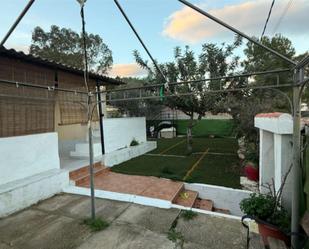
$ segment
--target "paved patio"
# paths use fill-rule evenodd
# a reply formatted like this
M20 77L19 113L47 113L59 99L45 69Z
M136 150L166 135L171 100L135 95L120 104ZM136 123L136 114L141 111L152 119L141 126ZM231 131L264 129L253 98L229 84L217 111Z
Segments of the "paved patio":
M96 199L96 208L97 216L106 220L111 224L108 228L99 232L93 232L86 226L82 224L82 220L90 215L90 201L89 197L65 194L61 194L39 203L31 207L4 219L0 219L0 249L66 249L73 248L84 249L88 248L95 249L171 249L178 248L193 249L218 248L240 249L245 248L246 233L239 221L200 214L192 220L186 221L179 217L180 209L162 209L115 201L100 199ZM182 243L170 241L167 237L167 233L172 227L184 237Z

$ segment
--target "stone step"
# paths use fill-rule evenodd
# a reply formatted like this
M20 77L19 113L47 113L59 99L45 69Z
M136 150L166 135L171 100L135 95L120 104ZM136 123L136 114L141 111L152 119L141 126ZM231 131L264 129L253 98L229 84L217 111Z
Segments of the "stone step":
M214 207L213 210L215 212L226 214L231 214L230 211L231 210L219 208Z
M209 211L213 211L213 209L214 205L212 200L204 199L197 198L193 206L195 208L196 208Z
M70 181L74 181L75 182L89 176L89 166L85 166L76 170L72 171L69 173ZM102 166L101 162L98 162L94 164L94 172L97 173L101 171L102 170L107 169L103 166Z
M187 207L193 207L194 204L198 196L198 192L189 190L183 190L178 194L176 198L173 202L174 203L178 205L184 206Z

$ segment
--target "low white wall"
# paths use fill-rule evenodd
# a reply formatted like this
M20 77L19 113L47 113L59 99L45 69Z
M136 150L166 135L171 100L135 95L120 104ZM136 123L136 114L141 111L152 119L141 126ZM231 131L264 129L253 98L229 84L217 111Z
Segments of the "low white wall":
M185 189L195 191L199 193L199 198L205 199L209 199L213 201L216 208L229 209L231 213L231 215L242 216L243 214L240 209L239 206L240 201L245 198L249 197L249 196L252 192L250 191L235 189L218 186L212 185L193 183L194 184L185 183Z
M0 164L0 170L1 174L0 181L0 185L4 184L31 176L37 174L53 169L60 169L60 164L58 152L58 138L57 133L44 133L32 135L22 136L4 138L0 138L0 151L1 155Z
M107 166L108 168L126 161L144 154L157 148L157 142L155 141L148 141L135 146L130 146L130 147L111 152L112 153L107 153L103 155L102 160L103 165Z
M104 139L105 153L108 153L129 146L134 137L139 143L146 142L146 121L145 117L140 117L138 118L111 118L103 119Z
M4 217L8 215L23 209L38 202L39 201L50 197L58 193L62 192L65 187L69 185L69 175L68 171L54 169L37 175L3 185L0 188L0 217Z

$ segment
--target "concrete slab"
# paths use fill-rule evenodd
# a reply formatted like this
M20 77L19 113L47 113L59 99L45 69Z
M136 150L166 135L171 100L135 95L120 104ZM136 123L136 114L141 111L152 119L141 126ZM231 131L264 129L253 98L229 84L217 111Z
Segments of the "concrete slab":
M181 210L175 209L162 209L153 207L149 207L135 204L133 204L127 208L125 212L116 220L122 222L135 224L147 229L158 232L163 233L167 233L175 219L176 219L180 211Z
M223 218L215 217L207 215L200 214L192 220L186 221L181 218L179 219L176 227L176 231L180 232L184 237L184 241L188 243L190 242L196 244L201 245L205 248L218 249L226 248L233 249L241 249L246 247L246 230L242 226L240 221ZM190 248L190 244L186 247Z
M3 249L16 249L18 248L14 247L8 245L4 243L1 243L0 241L0 248Z
M104 199L100 199L96 198L95 201L96 214L100 217L106 219L107 221L111 221L113 220L121 214L130 204L128 203L108 200ZM90 198L88 197L82 197L75 202L72 202L69 204L63 207L60 211L61 214L64 215L71 217L83 219L89 217L91 214L91 205Z
M47 200L41 202L34 206L37 208L41 210L48 211L56 211L65 206L73 202L82 198L82 196L77 195L59 194Z
M75 248L84 242L92 234L90 228L80 223L80 221L72 219L68 217L59 217L51 222L43 226L40 230L35 232L31 231L18 239L15 243L16 246L23 249L32 249L36 248L53 249L66 249Z
M100 249L104 248L109 249L169 249L174 249L175 247L174 243L167 239L166 235L159 234L137 226L130 224L114 224L105 230L95 234L88 240L77 249Z
M38 210L33 210L29 209L23 211L16 214L0 220L0 241L8 244L13 245L16 240L21 237L25 234L30 231L36 232L41 230L41 227L55 219L57 216L46 213Z

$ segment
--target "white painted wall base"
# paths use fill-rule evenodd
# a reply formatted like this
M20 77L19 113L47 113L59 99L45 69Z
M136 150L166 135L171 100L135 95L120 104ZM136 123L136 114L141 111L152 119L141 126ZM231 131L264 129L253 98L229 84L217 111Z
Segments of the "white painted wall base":
M233 219L240 220L240 216L231 215L214 212L193 208L186 207L174 204L170 201L141 196L121 193L107 191L101 190L95 190L95 196L98 198L114 200L128 202L142 205L155 207L168 209L171 208L176 208L184 210L191 210L195 212L200 213L211 215L216 217L227 218ZM64 189L66 193L90 196L90 189L86 188L79 187L73 186L69 186Z
M71 151L70 154L71 157L80 158L89 158L89 144L88 142L84 142L82 143L76 143L75 146L75 151ZM93 144L93 154L95 158L103 156L102 155L101 142L96 142L94 143Z
M161 208L165 208L167 209L172 207L172 203L170 201L159 199L141 196L129 194L113 192L95 189L95 196L98 198L108 199L133 203ZM75 194L81 195L90 196L90 189L70 185L64 189L65 194L66 193Z
M199 193L199 198L205 199L209 199L213 201L216 208L229 209L232 215L239 216L243 215L239 207L239 203L245 198L249 197L249 195L253 192L245 190L235 189L219 186L203 184L195 183L185 183L185 189L195 191Z
M136 146L132 146L118 150L108 153L104 154L102 158L102 162L105 166L110 167L119 164L123 162L139 156L153 150L157 148L157 143L154 141L147 141Z
M0 217L3 217L20 210L25 208L36 203L41 200L48 198L58 193L62 192L65 186L68 186L69 182L69 178L68 171L61 170L57 169L53 169L36 175L22 179L16 180L6 184L0 185Z

